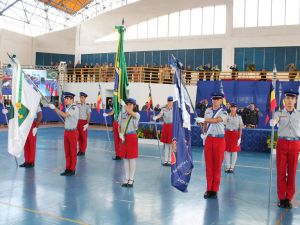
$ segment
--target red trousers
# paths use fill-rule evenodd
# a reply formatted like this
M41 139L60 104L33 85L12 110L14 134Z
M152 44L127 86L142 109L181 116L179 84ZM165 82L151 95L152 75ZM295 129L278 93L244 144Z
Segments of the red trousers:
M36 126L36 121L34 121L32 125L26 140L24 148L24 153L25 163L33 163L35 162L36 146L36 136L33 136L32 131Z
M300 147L300 141L291 141L279 139L277 143L276 159L277 169L277 187L278 197L280 201L286 199L291 200L295 193L295 183L296 173L298 162L298 158Z
M207 187L207 191L213 191L218 192L220 184L221 178L221 174L222 164L224 156L225 144L225 138L207 137L205 142L205 146L204 150L205 154L206 172Z
M86 153L84 152L86 152L87 144L87 138L88 132L83 130L83 126L87 124L87 120L79 120L78 123L77 127L78 135L79 151L80 152Z
M119 137L118 129L118 125L119 126L117 121L114 120L113 123L113 127L114 141L115 151L115 155L120 157L122 156L120 142L121 144L121 141Z
M65 130L64 133L64 145L65 153L66 165L66 169L70 170L75 171L76 167L77 157L77 137L78 135L77 130L73 130L69 131Z

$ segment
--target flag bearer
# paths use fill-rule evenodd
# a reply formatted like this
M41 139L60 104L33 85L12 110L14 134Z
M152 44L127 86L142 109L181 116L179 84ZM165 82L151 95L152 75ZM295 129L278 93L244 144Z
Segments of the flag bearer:
M88 96L86 93L82 92L80 92L80 104L77 104L77 106L79 110L79 119L77 127L78 134L79 150L77 154L79 156L84 156L86 152L87 146L87 139L88 133L87 129L89 125L91 114L91 110L90 105L86 103L86 99Z
M276 151L277 177L277 192L279 201L278 202L278 207L283 208L293 208L291 201L295 193L295 185L296 171L298 163L298 159L300 147L300 112L295 109L296 101L299 94L297 91L292 90L288 90L284 92L285 98L284 96L285 109L275 112L273 119L270 120L270 124L273 128L277 123L279 125L278 132L278 139Z
M206 109L205 114L205 118L199 117L195 118L197 123L204 123L204 127L205 145L204 149L206 168L206 172L207 188L204 197L205 199L210 198L217 198L217 193L219 189L221 178L221 172L222 162L224 157L225 143L225 125L227 121L227 112L221 107L224 96L224 94L220 93L212 93L212 107Z
M65 118L64 144L65 151L66 167L65 171L59 175L63 176L71 176L75 175L76 165L77 159L76 155L77 149L77 138L78 134L77 131L77 127L79 116L79 110L75 103L74 102L74 96L76 95L70 92L64 92L64 101L66 105L66 112L63 112L56 108L53 104L49 104L50 108L55 110L58 114Z
M153 117L154 122L155 121L160 118L163 117L164 123L162 128L162 132L160 140L163 144L164 142L165 159L163 165L163 166L167 166L171 165L171 159L172 139L173 119L173 97L171 96L170 95L167 99L167 106L164 108L162 108L161 112L156 116Z
M138 157L138 138L136 132L138 128L139 121L140 117L140 114L136 112L136 100L132 98L128 98L125 105L123 107L125 111L120 112L118 122L119 120L119 134L121 141L121 157L124 158L125 179L121 187L133 187L135 173L136 167L136 160Z
M119 124L117 120L114 119L113 122L113 130L114 138L115 154L115 158L114 156L113 160L122 160L121 154L120 143L121 142L118 129L119 128ZM104 111L103 116L105 117L109 116L113 116L114 114L114 110L113 110L108 113L105 113Z
M241 139L242 135L242 130L244 125L241 116L237 114L237 106L235 103L231 103L230 112L227 119L226 129L225 134L225 143L226 141L225 156L226 166L225 173L233 173L234 171L235 164L237 159L237 154L240 150Z

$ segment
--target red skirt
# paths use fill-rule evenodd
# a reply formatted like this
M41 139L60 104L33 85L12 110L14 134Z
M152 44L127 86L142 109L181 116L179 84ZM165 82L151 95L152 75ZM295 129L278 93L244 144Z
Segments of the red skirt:
M239 152L240 150L240 146L237 145L237 144L239 137L239 131L232 131L226 130L225 133L225 138L226 146L225 151L228 152Z
M164 123L162 128L162 132L160 140L162 143L171 144L172 142L172 134L173 124L166 124Z
M138 139L137 134L126 134L125 137L125 142L121 144L121 157L124 158L131 159L138 158Z

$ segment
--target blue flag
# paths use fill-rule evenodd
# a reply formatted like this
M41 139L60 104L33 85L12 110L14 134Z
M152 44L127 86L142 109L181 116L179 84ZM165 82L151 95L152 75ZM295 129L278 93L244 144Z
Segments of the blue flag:
M175 68L174 81L174 89L173 112L173 144L171 160L171 183L174 187L183 192L187 192L187 188L191 177L193 166L192 154L191 149L191 134L190 111L190 107L188 94L185 89L182 82L181 75L182 64L175 58L171 65L173 70Z

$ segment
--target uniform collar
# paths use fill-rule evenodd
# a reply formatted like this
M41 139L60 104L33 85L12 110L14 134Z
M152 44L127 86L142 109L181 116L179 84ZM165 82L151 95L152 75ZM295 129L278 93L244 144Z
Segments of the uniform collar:
M287 108L284 108L284 111L289 113L290 112L285 109ZM295 107L293 111L292 110L293 113L297 111L296 110Z

